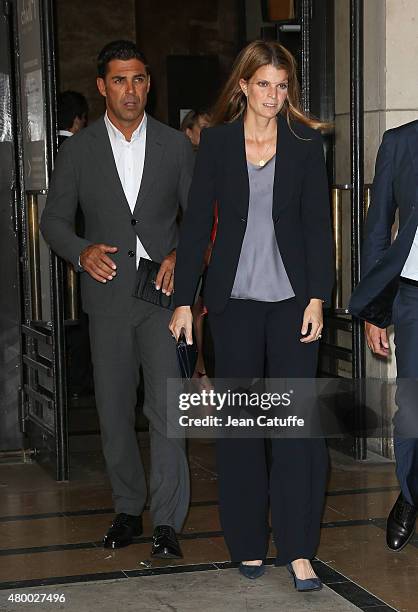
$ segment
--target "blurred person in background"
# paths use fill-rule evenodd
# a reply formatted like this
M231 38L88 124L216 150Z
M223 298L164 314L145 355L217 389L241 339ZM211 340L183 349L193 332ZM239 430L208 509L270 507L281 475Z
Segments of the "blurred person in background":
M67 352L67 378L69 393L72 400L76 401L93 393L93 378L88 327L88 315L83 311L82 307L79 275L76 279L77 291L77 313L78 319L74 325L67 325L66 330ZM59 147L68 139L87 126L89 109L87 101L84 95L77 91L67 90L58 94L57 101L58 127L58 143ZM78 235L84 236L84 218L79 205L76 214L75 226Z
M198 352L198 356L193 377L201 380L202 385L210 384L206 372L204 342L206 322L205 317L206 311L203 300L203 294L207 267L209 263L213 244L216 236L217 216L215 205L214 212L214 222L210 241L205 255L204 268L196 300L192 307L196 347ZM190 110L182 120L180 128L187 136L191 142L195 152L197 152L200 142L201 131L210 126L210 114L206 111Z
M76 91L67 90L59 94L57 100L58 122L58 140L60 145L64 142L66 138L71 137L82 129L88 125L88 104L84 95Z
M180 128L182 132L184 132L191 142L195 151L199 148L201 131L210 125L210 114L206 111L190 110L182 120Z

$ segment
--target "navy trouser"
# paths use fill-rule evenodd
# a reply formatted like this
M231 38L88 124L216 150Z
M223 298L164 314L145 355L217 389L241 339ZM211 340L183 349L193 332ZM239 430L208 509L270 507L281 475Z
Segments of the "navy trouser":
M264 559L268 552L269 532L268 512L270 500L272 527L277 553L277 564L282 565L298 558L313 558L318 545L328 466L328 455L325 440L321 438L272 438L272 465L268 475L264 439L226 438L218 439L216 444L221 522L226 543L233 561ZM316 377L318 342L304 344L300 342L303 310L294 299L272 303L231 299L223 313L208 315L214 345L216 378L311 378Z
M394 448L396 460L396 471L402 492L409 502L418 505L418 286L406 284L401 281L398 293L395 299L393 310L393 316L395 336L397 371L397 382L396 401L398 408L394 418Z

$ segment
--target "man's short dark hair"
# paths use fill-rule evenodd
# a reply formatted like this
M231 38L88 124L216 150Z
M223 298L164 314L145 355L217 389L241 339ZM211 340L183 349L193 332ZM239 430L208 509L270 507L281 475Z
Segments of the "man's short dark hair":
M100 51L97 60L97 73L100 78L105 78L107 66L109 62L115 59L125 61L132 59L137 59L142 62L145 66L148 75L149 71L148 64L144 54L137 48L136 44L131 41L123 40L117 40L109 43Z
M88 112L88 104L86 98L81 93L74 91L68 90L59 94L57 99L58 121L58 130L69 130L72 128L74 121L77 117L81 119L84 114L87 118Z

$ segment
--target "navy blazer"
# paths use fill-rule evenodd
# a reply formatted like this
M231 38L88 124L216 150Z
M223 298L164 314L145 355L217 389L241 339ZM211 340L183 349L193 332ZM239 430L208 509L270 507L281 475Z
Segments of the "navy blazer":
M213 219L214 201L218 206L218 226L204 290L204 301L209 310L219 314L225 308L231 294L246 228L249 202L249 187L243 119L203 130L190 191L187 210L181 227L175 272L175 302L177 306L193 304L197 284L201 273L205 251L209 241ZM329 193L321 134L299 122L293 122L291 131L284 116L278 115L278 128L272 208L272 219L278 244L285 268L297 299L302 306L306 306L310 298L319 298L329 302L334 280L333 246L330 219Z
M385 133L378 153L372 190L372 201L368 211L362 255L362 279L351 296L349 311L353 314L382 328L387 327L392 321L392 306L398 287L400 275L411 248L417 228L418 220L418 120L390 130ZM391 241L392 228L397 210L399 214L399 229L395 240Z

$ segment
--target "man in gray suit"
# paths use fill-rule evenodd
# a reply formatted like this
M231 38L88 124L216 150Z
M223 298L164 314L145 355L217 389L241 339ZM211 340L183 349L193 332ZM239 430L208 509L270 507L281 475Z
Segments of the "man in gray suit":
M145 393L144 411L149 421L151 466L150 475L150 511L154 527L152 557L177 558L182 556L176 535L182 526L189 506L189 474L184 440L166 437L167 378L179 377L174 341L167 330L171 314L169 310L132 297L139 260L145 258L161 263L155 286L168 296L173 292L173 276L178 236L177 217L179 206L185 209L194 161L191 145L183 134L158 122L145 113L150 77L146 59L134 44L128 41L116 41L106 45L99 55L97 86L106 103L105 115L62 145L57 159L41 224L42 233L52 249L81 272L82 304L89 316L96 401L100 419L103 450L112 487L116 516L104 540L104 547L116 548L130 544L133 538L142 534L142 513L147 497L146 483L135 431L135 412L141 364L143 370ZM75 234L74 221L78 201L85 217L85 236L81 237Z

